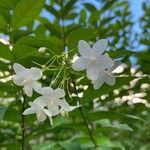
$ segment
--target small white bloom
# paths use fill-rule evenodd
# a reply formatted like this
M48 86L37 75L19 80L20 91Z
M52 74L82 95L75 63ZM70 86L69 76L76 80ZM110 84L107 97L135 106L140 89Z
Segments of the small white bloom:
M111 72L114 70L120 65L120 62L119 61L115 61L113 66L110 68L108 68L104 70L100 70L99 75L97 79L93 81L94 89L98 89L102 86L104 82L109 85L111 85L111 86L115 84L116 80L116 79L113 73Z
M68 114L68 112L72 111L77 108L81 106L79 105L75 106L71 106L65 101L67 100L60 100L59 103L60 108L61 106L60 112L62 115L63 116L69 115Z
M40 88L40 86L37 82L37 80L39 80L42 76L42 70L34 67L30 68L32 69L27 69L21 65L17 63L16 62L13 66L14 72L15 70L16 75L14 75L13 80L14 83L19 86L23 86L23 89L24 91L27 96L31 97L33 93L33 89L38 92L39 92Z
M45 109L43 105L37 101L33 101L35 102L29 102L29 104L31 107L27 109L22 113L25 115L34 114L35 113L37 117L37 121L39 122L43 122L46 118L46 116L48 116L50 120L50 121L52 125L52 114L46 109Z
M78 45L78 49L81 56L73 63L72 68L77 71L80 71L86 69L87 77L92 80L96 80L98 77L100 69L101 70L106 69L104 68L109 68L113 66L113 62L111 58L110 58L108 54L102 55L106 48L108 43L106 39L101 39L94 44L92 48L90 46L87 42L83 40L79 41Z
M62 100L62 99L65 95L65 93L63 89L58 88L55 90L51 89L53 88L48 87L44 87L41 91L42 96L38 97L35 101L36 101L42 105L43 106L48 108L48 110L52 115L53 116L58 115L60 113L62 114L63 112L66 113L71 111L74 110L74 109L80 107L78 106L71 106L65 101L67 100Z
M46 47L42 47L38 49L38 52L41 53L45 53L45 52L47 48Z

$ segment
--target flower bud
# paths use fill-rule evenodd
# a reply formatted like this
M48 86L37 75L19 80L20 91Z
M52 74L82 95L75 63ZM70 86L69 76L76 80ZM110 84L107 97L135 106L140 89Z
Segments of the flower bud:
M46 49L46 47L42 47L38 49L38 52L41 53L45 53Z

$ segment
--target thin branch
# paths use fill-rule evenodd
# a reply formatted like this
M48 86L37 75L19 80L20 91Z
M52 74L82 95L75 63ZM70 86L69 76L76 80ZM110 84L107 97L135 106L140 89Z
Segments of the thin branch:
M64 11L63 0L60 0L61 8L61 14L62 28L62 32L63 46L63 47L65 51L66 41L65 28L65 24L64 15Z
M88 130L89 134L89 136L95 147L99 147L98 146L95 141L93 137L92 125L90 128L90 124L89 126L87 119L86 121L86 117L85 117L83 112L82 107L79 107L80 113L83 120ZM77 97L77 101L79 102L79 105L81 105L81 101L78 95L77 89L76 88L76 84L74 80L72 80L72 83L74 87L75 93Z
M24 146L25 141L24 143L25 139L25 125L24 124L25 122L23 113L25 109L25 96L22 90L23 101L22 104L22 111L21 109L22 117L22 122L21 126L22 130L22 136L21 149L24 150L25 148L25 144Z
M61 15L62 27L62 31L63 45L64 51L66 46L66 41L65 26L64 13L64 9L63 2L64 1L60 0L61 8ZM90 138L96 148L97 146L97 145L93 137L93 135L92 128L90 128L85 116L84 115L82 108L83 107L79 107L80 113L83 120L88 130ZM74 90L75 90L77 96L77 100L81 106L81 102L79 96L78 98L78 93L76 88L76 84L74 80L72 81L74 82L72 82L74 86ZM67 59L65 59L65 60L67 64Z

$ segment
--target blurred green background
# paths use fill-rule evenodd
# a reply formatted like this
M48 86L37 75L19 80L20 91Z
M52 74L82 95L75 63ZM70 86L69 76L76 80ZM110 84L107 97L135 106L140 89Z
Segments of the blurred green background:
M54 0L0 0L0 94L0 149L5 150L33 149L34 150L102 150L150 150L150 102L149 104L150 96L150 66L150 1L148 0ZM69 52L68 57L69 62L77 52L77 45L79 40L85 40L91 44L99 39L108 38L109 44L107 51L113 59L120 59L122 63L115 71L117 82L114 86L103 85L99 90L94 90L84 72L76 73L71 69L65 69L60 75L56 82L52 85L55 89L61 81L65 78L66 80L65 84L66 98L70 105L75 105L77 96L71 85L70 72L74 75L74 78L77 82L77 89L80 94L83 111L88 123L92 128L92 134L98 146L99 147L95 147L91 140L87 129L78 109L70 113L68 117L56 116L54 119L54 126L50 126L48 119L43 123L36 124L36 115L22 116L22 95L21 88L13 84L11 79L13 74L12 65L17 62L29 68L33 66L38 67L44 65L53 56L49 50L42 54L37 50L41 47L47 47L57 55L61 55L64 51ZM49 86L52 78L56 76L59 71L55 71L47 70L40 82L45 86ZM28 102L33 100L38 96L36 92L32 98L25 98L25 108L28 108ZM59 70L62 61L61 59L55 63ZM25 135L22 140L22 123L25 127L23 130ZM68 74L64 78L64 71Z

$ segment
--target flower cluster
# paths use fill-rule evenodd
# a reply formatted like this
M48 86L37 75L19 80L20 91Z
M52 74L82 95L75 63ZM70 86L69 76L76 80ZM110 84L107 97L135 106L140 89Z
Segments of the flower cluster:
M33 90L42 95L34 100L33 102L29 102L30 108L26 109L23 113L25 115L31 114L35 113L37 117L38 122L43 122L46 118L47 115L49 119L51 124L53 124L52 116L58 115L60 113L62 114L62 116L80 106L71 106L67 103L65 99L64 100L65 93L63 89L58 88L54 90L50 87L41 87L39 83L38 85L37 79L38 81L42 76L42 70L41 70L38 68L32 67L31 69L27 69L21 65L16 63L13 66L14 72L15 70L16 75L14 75L13 80L14 83L19 86L23 86L24 93L28 96L31 97L33 93Z
M78 49L81 56L73 63L72 68L77 71L86 70L87 77L91 80L94 86L94 89L99 89L102 85L104 82L109 85L114 85L116 81L115 77L112 72L115 68L117 68L120 63L119 61L114 61L109 57L108 53L103 54L108 44L107 40L106 39L102 39L98 41L92 46L92 49L90 46L87 42L83 40L79 41L78 45Z
M42 76L42 70L38 68L33 67L30 69L28 69L19 64L15 63L13 66L13 68L16 74L13 78L14 83L19 86L23 86L24 93L29 97L31 97L33 93L33 90L40 94L41 94L41 96L37 98L32 102L29 102L30 108L26 109L23 113L25 115L31 114L35 113L37 117L38 122L43 122L47 117L47 115L49 119L51 124L53 124L52 116L54 116L60 114L65 115L69 112L80 106L81 105L74 106L70 106L66 101L64 98L65 96L65 91L62 89L58 88L54 90L50 87L43 87L39 84L37 80L39 80ZM118 61L114 61L109 57L108 53L104 53L105 50L108 44L107 40L106 39L102 39L98 41L92 46L92 49L90 46L87 42L83 40L79 41L78 48L79 52L81 56L73 63L72 68L77 71L85 70L86 68L87 77L92 81L94 88L94 89L98 89L102 86L104 82L109 85L114 85L116 81L113 71L115 69L119 66L120 62ZM43 47L38 51L44 53L46 49L47 48Z

